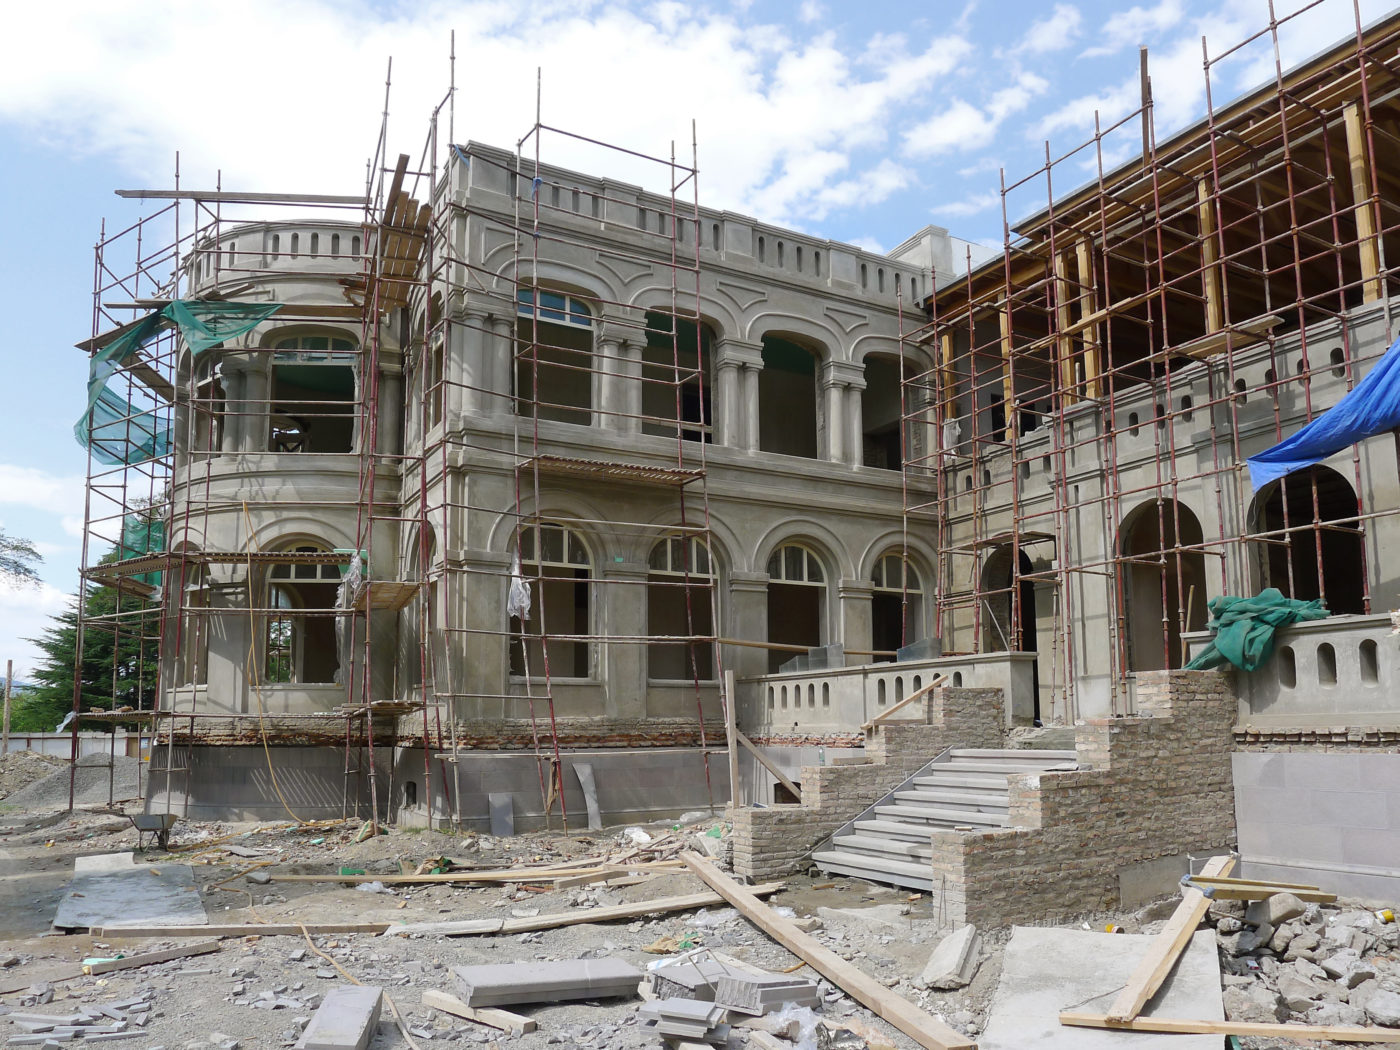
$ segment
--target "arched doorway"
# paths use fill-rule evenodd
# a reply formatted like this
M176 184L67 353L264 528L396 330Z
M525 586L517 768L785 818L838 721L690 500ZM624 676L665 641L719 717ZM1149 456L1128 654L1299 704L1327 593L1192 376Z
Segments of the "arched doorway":
M515 677L545 678L544 636L549 635L550 674L555 677L584 679L590 676L592 650L585 636L590 635L592 560L588 549L574 529L555 522L523 525L519 537L520 569L531 590L530 619L524 623L516 616L510 617L510 674Z
M1128 670L1137 671L1179 668L1186 662L1181 640L1182 631L1204 630L1207 620L1207 599L1202 527L1193 512L1177 501L1161 500L1142 504L1127 515L1120 529L1120 579L1126 631L1125 648Z
M1267 537L1250 542L1259 588L1274 587L1287 596L1302 600L1324 599L1332 614L1365 613L1365 593L1363 540L1357 519L1358 502L1353 488L1342 475L1326 467L1317 466L1290 474L1266 486L1254 497L1249 516L1251 534Z
M1012 546L1008 544L996 547L988 558L983 570L982 652L1012 651L1038 653L1036 593L1032 563L1024 548L1017 548L1016 573L1012 572ZM1038 659L1032 666L1032 717L1038 722L1040 715Z
M767 613L768 642L812 648L822 645L822 627L826 592L825 573L816 554L800 544L787 544L776 549L768 560ZM769 672L775 672L796 654L772 649L769 653Z

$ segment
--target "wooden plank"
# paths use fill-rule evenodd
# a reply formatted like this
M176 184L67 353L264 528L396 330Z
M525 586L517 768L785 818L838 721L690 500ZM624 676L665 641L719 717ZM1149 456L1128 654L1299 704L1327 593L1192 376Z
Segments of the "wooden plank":
M381 934L394 924L386 922L365 923L294 924L241 924L188 927L176 926L154 926L128 927L114 926L94 928L90 932L93 937L108 939L130 939L190 936L220 937L267 936L302 936L304 931L312 935L364 933L374 935Z
M1055 342L1055 350L1059 366L1059 383L1064 403L1066 407L1079 401L1076 385L1073 336L1066 334L1073 322L1068 276L1068 256L1066 252L1057 251L1054 258L1054 278L1056 313L1056 328L1059 333Z
M87 975L98 975L120 970L136 968L181 958L213 952L219 950L220 942L216 939L203 941L195 944L172 948L83 966L83 972Z
M1081 238L1075 245L1078 276L1081 290L1079 304L1081 317L1092 316L1096 313L1095 273L1090 242ZM1085 352L1085 397L1096 399L1102 397L1102 370L1099 332L1097 324L1092 324L1084 328Z
M789 920L780 916L707 860L693 852L684 852L682 857L688 867L762 931L809 964L812 968L928 1050L976 1050L975 1043L839 957Z
M736 727L734 731L736 740L743 746L790 792L800 801L802 797L801 789L783 774L759 749L743 732Z
M1366 1027L1212 1021L1151 1017L1139 1017L1127 1022L1115 1022L1106 1016L1066 1011L1059 1015L1060 1023L1070 1026L1181 1034L1211 1034L1245 1036L1278 1037L1298 1040L1373 1043L1400 1043L1400 1029Z
M1203 872L1201 875L1191 876L1192 882L1228 886L1266 886L1292 890L1319 891L1321 887L1311 884L1296 884L1270 880L1258 880L1221 876L1206 876Z
M1271 329L1282 322L1282 318L1276 315L1262 315L1244 322L1226 327L1172 348L1173 352L1199 360L1203 360L1232 348L1238 350L1263 340Z
M666 912L690 910L724 904L724 898L716 892L701 892L609 906L574 909L569 911L522 918L469 920L414 924L390 927L386 935L399 936L412 933L435 934L441 936L471 936L530 932L579 924L607 922ZM773 882L749 888L753 896L768 896L782 889L785 883Z
M862 725L862 730L870 730L874 725L882 722L907 705L919 699L948 681L948 676L939 674L925 686L924 686Z
M1209 907L1208 899L1198 890L1186 889L1177 908L1108 1010L1107 1015L1121 1022L1126 1022L1139 1015L1146 1004L1159 989L1175 965ZM1226 855L1208 860L1201 874L1208 876L1227 875L1236 862L1233 856Z
M428 989L423 991L422 1004L437 1010L518 1036L535 1031L538 1025L535 1020L498 1008L473 1008L454 996L441 991Z
M524 868L482 871L465 871L423 875L403 875L381 874L349 875L330 874L308 875L268 873L272 880L282 882L334 883L355 884L378 881L387 884L429 884L463 882L539 882L550 881L556 877L585 874L609 866L603 862L594 862L591 866L565 865L536 869ZM647 870L659 868L677 868L676 860L640 862L628 865L628 870Z
M1188 885L1195 886L1212 900L1237 900L1246 901L1261 900L1282 893L1290 893L1303 902L1328 904L1337 901L1337 894L1271 885L1218 885L1203 881L1197 885L1194 881Z
M737 726L736 699L736 681L733 669L726 669L724 673L724 693L723 697L730 789L730 805L738 807L741 803L741 783L736 735Z
M1217 214L1208 179L1202 178L1197 180L1197 209L1203 273L1203 285L1206 304L1206 334L1218 332L1224 325L1223 291L1219 262L1219 246L1217 242Z
M1383 296L1382 282L1379 278L1380 262L1376 220L1372 200L1371 175L1365 130L1358 106L1353 102L1343 107L1345 135L1349 164L1354 214L1363 282L1363 302L1379 301Z

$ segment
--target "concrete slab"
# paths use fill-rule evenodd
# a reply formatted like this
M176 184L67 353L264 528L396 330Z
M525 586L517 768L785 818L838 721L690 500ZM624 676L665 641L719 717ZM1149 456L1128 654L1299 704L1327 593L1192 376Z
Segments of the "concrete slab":
M514 796L509 793L489 793L488 798L491 834L496 837L509 837L515 835L514 820Z
M296 1046L300 1050L365 1050L374 1036L382 1005L382 989L374 986L341 986L331 990L309 1022Z
M53 920L53 926L62 929L80 929L98 926L109 928L127 925L205 925L208 921L203 902L195 886L191 866L180 864L135 865L129 852L76 859L74 876Z
M1000 981L992 1002L986 1029L978 1042L979 1050L1023 1050L1027 1046L1055 1050L1219 1050L1221 1036L1141 1033L1060 1026L1057 1014L1068 1007L1085 1012L1106 1011L1155 938L1148 936L1098 933L1080 930L1016 927L1006 947ZM1197 931L1175 970L1144 1013L1149 1016L1223 1021L1220 971L1213 930Z
M453 974L459 995L470 1007L497 1006L528 1003L635 996L643 973L621 959L602 958L453 967Z

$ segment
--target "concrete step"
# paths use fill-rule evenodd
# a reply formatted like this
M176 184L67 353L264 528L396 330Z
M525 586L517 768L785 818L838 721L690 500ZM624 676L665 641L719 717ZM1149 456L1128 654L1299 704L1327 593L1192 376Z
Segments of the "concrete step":
M931 862L932 850L930 846L886 837L854 834L847 834L837 837L832 844L833 848L840 851L872 856L907 860L912 862L921 861Z
M915 804L950 809L965 810L969 812L1006 812L1009 806L1008 792L948 792L920 787L894 792L893 799L898 804Z
M1008 788L1005 773L973 773L965 775L958 773L938 771L949 767L939 766L924 776L916 778L915 783L920 787L944 790L962 790L976 792L988 791L1006 795Z
M877 859L841 850L829 850L813 854L812 861L822 870L835 874L843 874L882 883L898 885L926 891L932 889L932 872L929 865L891 860Z
M969 758L979 760L1006 759L1021 761L1044 762L1052 764L1077 760L1077 753L1073 750L1028 749L1017 748L1013 749L951 749L950 758Z
M938 771L945 770L959 775L978 774L996 774L1001 776L1014 775L1046 771L1053 768L1071 768L1071 762L1057 762L1045 764L1019 763L1008 760L997 760L979 761L968 759L955 759L947 763L941 763L934 769Z
M926 845L929 841L929 825L922 823L908 823L896 820L885 820L872 818L855 820L852 825L855 833L867 836Z
M925 793L949 804L983 805L1004 808L1008 805L1009 793L1005 785L988 785L978 788L961 788L944 785L935 778L921 777L914 780L912 786L904 790L914 790Z
M965 825L976 827L1003 827L1007 825L1008 815L902 804L877 806L874 811L877 818L898 821L919 822L927 825L949 827Z

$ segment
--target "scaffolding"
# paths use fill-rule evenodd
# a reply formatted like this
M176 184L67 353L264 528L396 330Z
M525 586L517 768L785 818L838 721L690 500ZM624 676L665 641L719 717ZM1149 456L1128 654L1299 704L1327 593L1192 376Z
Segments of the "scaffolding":
M1157 142L1145 55L1142 105L1083 144L1046 162L1020 181L1001 180L1004 252L941 286L925 303L929 321L907 338L928 348L935 365L905 378L906 421L926 437L907 459L906 474L935 479L936 498L906 505L906 521L936 521L939 537L937 628L947 651L1040 650L1037 713L1045 722L1073 722L1086 680L1100 679L1113 714L1129 711L1131 672L1184 664L1186 634L1206 626L1206 594L1252 593L1271 584L1294 598L1323 598L1335 614L1371 612L1368 566L1398 505L1371 492L1389 466L1386 449L1352 447L1343 469L1315 468L1252 494L1243 463L1337 401L1392 340L1389 258L1400 258L1391 160L1400 146L1400 87L1395 60L1400 18L1363 26L1357 11L1352 37L1291 71L1284 70L1279 36L1320 5L1313 3L1287 16L1276 16L1247 40L1214 54L1202 39L1205 117L1197 126ZM1272 70L1271 83L1219 107L1214 96L1252 62ZM1013 211L1040 196L1036 214L1013 225ZM1066 195L1056 186L1080 182L1087 171L1092 181Z

